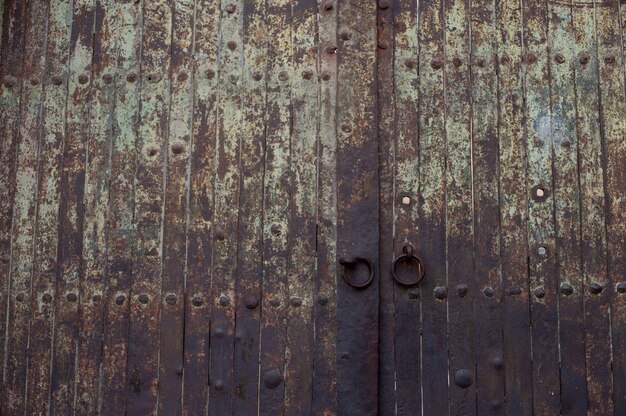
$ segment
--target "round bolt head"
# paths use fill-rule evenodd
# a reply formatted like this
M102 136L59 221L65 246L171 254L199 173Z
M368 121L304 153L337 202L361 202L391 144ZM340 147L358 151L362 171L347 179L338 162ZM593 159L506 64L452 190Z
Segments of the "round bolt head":
M115 301L117 305L121 305L125 302L125 298L126 299L124 295L120 295L118 296L117 296Z
M232 4L228 4L225 9L227 13L231 14L235 12L236 10L236 5Z
M85 74L81 74L80 76L79 74L78 80L80 84L86 84L89 80L89 76Z
M220 392L222 392L224 389L224 384L222 380L216 380L213 384L214 390Z
M468 291L468 288L466 284L461 284L457 286L456 290L459 297L465 297Z
M59 86L63 84L63 77L60 75L54 75L51 80L54 85Z
M200 296L195 296L192 300L192 304L197 307L202 306L204 302L203 298Z
M250 295L246 298L245 303L247 308L250 309L255 309L258 305L258 301L257 297L253 295Z
M614 55L610 54L604 57L606 58L604 59L607 64L614 64L616 61L616 57Z
M20 302L24 301L25 297L24 293L19 293L16 295L16 299L19 303Z
M543 287L539 287L534 290L534 292L535 296L540 299L545 297L545 290Z
M210 69L206 69L205 74L206 78L209 79L213 79L215 75L215 71L214 70L209 68Z
M521 289L518 285L514 285L510 287L508 291L510 295L517 295L521 294Z
M14 87L17 83L17 79L13 76L8 75L10 76L5 76L4 81L4 85L9 88L10 88Z
M388 0L379 0L379 8L382 10L387 10L390 6L390 1Z
M286 81L288 79L288 75L286 71L281 71L278 77L279 80L282 81Z
M225 333L224 329L220 328L216 328L214 331L214 336L219 339L223 338L225 334Z
M77 295L74 293L69 293L66 295L66 299L70 302L75 302L77 299Z
M431 62L431 67L436 70L440 69L442 68L444 64L443 59L441 56L438 55L434 57Z
M563 54L559 53L557 53L554 57L555 61L560 64L565 62L565 58Z
M133 83L134 82L137 80L137 75L134 73L129 73L126 78L127 82Z
M327 12L328 11L332 10L334 6L332 2L327 2L326 4L325 2L324 8Z
M282 228L280 224L273 224L271 227L271 231L273 235L278 236L281 234Z
M142 304L147 304L149 300L149 296L146 294L140 294L138 297L138 301Z
M95 303L99 303L101 300L101 295L97 294L94 294L92 297L92 302Z
M446 289L443 287L437 287L436 289L435 287L434 294L435 298L442 300L446 298L447 294Z
M52 296L48 293L44 293L42 297L42 301L45 303L50 303L52 300Z
M303 78L308 80L312 79L313 75L313 72L310 70L306 70L302 72L302 76Z
M182 73L178 74L177 79L178 81L182 82L188 79L188 74L185 72L180 72Z
M570 284L566 283L562 283L560 287L560 290L562 294L568 296L572 294L573 294L573 288Z
M473 383L473 378L472 374L469 370L465 369L460 369L456 371L454 379L456 385L462 388L466 388L470 387Z
M237 43L234 41L231 41L227 42L227 47L231 50L235 50L237 47Z
M483 293L485 296L490 298L494 296L494 289L490 287L486 287L483 289Z
M590 55L587 53L581 53L579 56L579 62L581 65L585 65L589 62L590 58Z
M526 63L531 64L535 63L537 60L537 58L535 54L534 53L530 53L526 55L525 60Z
M625 282L621 282L616 285L616 289L618 293L626 293L626 284Z
M103 80L106 84L110 84L113 80L113 78L112 74L104 74L102 78Z
M302 305L302 301L301 299L297 297L292 297L290 301L291 305L295 307L300 307Z
M496 368L501 368L503 364L503 360L501 356L494 356L491 361L492 365Z
M319 294L317 298L318 304L322 305L323 306L328 304L329 300L328 296L327 295L322 293L323 294Z
M413 288L408 291L408 295L409 299L415 299L419 298L419 291L417 288Z
M226 296L221 296L219 299L219 304L224 307L229 305L230 303L230 299Z
M269 303L272 307L276 307L280 306L280 301L276 299L271 299L269 302Z
M270 389L274 389L278 387L281 383L282 381L282 377L280 373L276 370L271 370L266 372L263 376L263 380L266 387Z
M262 78L262 74L259 72L255 72L252 76L253 80L258 81L260 81Z
M458 68L462 66L462 61L460 57L456 56L452 59L452 61L453 65Z
M597 283L592 283L589 285L589 289L592 294L597 294L601 293L603 289L601 285Z
M168 305L172 305L176 304L177 300L177 296L175 294L171 293L166 296L165 300Z
M331 75L328 71L324 71L321 76L322 80L327 81L331 79Z

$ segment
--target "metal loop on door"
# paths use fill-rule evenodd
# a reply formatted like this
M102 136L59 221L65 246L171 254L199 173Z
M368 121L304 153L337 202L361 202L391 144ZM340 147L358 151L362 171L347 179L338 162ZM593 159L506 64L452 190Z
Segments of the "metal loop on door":
M391 272L393 277L396 282L404 286L411 286L416 285L421 282L424 277L425 273L425 269L423 261L419 257L414 254L413 248L411 244L408 244L403 247L403 254L397 257L392 264ZM415 260L418 264L418 272L415 279L411 280L403 280L398 276L396 271L398 263L403 258L406 265Z
M369 286L372 282L374 278L375 272L374 264L369 260L365 258L361 257L348 258L350 259L342 258L339 261L339 263L346 268L342 274L342 276L345 282L352 287L358 289L363 289ZM358 283L348 277L348 271L347 269L352 268L359 262L366 264L369 270L369 276L367 280L362 283Z

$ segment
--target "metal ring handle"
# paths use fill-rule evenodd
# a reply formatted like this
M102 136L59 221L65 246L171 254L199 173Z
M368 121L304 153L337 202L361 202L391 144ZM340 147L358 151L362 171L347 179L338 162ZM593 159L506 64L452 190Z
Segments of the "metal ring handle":
M349 258L351 259L341 258L339 261L340 264L345 267L353 266L360 262L364 263L368 266L369 272L369 277L365 282L361 283L357 283L350 279L348 277L346 272L342 273L342 276L346 283L352 287L358 289L363 289L369 286L372 282L374 278L375 272L375 268L373 263L369 260L365 258L361 257Z
M403 254L399 256L393 261L391 270L394 280L398 283L404 286L412 286L417 284L421 282L424 277L425 273L425 269L423 261L417 256L413 254L413 249L412 245L408 244L403 247ZM396 272L397 264L401 259L405 259L405 262L408 263L414 260L418 262L418 271L417 278L411 281L401 280L403 279L399 278Z

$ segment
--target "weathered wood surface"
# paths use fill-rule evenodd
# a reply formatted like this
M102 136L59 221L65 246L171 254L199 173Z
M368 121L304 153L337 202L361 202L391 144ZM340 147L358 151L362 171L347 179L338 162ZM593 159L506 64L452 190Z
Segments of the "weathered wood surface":
M626 415L626 90L624 49L626 7L616 0L539 1L489 0L119 0L0 0L0 391L0 415L389 415ZM423 260L427 272L421 284L403 284L392 279L392 260L411 251ZM402 281L419 275L417 262L400 259L395 270ZM368 278L372 266L373 282L364 288L354 288Z

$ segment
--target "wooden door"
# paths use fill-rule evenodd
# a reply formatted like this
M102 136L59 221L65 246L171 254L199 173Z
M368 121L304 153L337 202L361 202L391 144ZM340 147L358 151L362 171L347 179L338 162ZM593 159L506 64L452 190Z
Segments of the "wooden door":
M616 0L377 0L0 0L0 316L0 415L482 415L626 415L626 99L623 19L626 9Z

